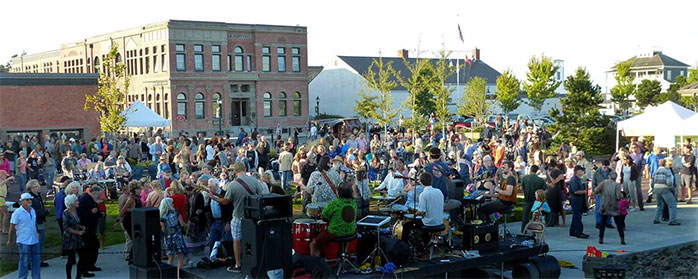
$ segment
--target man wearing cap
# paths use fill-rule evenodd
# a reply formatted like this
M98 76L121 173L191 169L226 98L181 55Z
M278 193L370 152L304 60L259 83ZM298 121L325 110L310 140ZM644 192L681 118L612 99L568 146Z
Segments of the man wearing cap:
M581 178L583 183L584 182L589 181L593 176L592 169L592 165L589 161L585 159L585 155L584 151L577 151L575 155L576 163L576 165L582 166L585 170L585 172Z
M610 167L610 160L604 160L601 167L593 174L592 185L592 193L600 183L609 178L609 174L614 171ZM601 200L601 196L597 194L595 197L595 205L596 227L597 229L600 228L602 217L599 211L601 204L600 205ZM610 217L605 225L608 228L614 228L611 221Z
M579 165L574 167L574 175L567 184L570 195L570 202L573 212L573 216L569 232L570 236L581 238L587 238L590 236L583 233L582 215L584 210L584 202L586 191L586 187L584 187L581 179L585 172L585 168Z
M29 266L31 260L32 272L32 278L38 279L40 276L41 254L39 242L39 237L37 221L37 215L35 211L31 206L32 202L32 195L28 193L23 193L20 197L21 207L16 210L12 215L10 223L10 229L8 233L7 247L12 246L12 235L16 230L16 243L18 247L19 258L18 267L18 278L27 278Z

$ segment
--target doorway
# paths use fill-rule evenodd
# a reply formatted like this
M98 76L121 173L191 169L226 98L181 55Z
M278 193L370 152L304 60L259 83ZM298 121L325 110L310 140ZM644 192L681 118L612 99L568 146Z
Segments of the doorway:
M231 126L238 126L247 125L247 109L247 99L232 99L231 104Z

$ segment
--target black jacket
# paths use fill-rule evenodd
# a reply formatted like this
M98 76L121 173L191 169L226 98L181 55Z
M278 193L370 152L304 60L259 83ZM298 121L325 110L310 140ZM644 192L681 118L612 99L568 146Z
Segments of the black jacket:
M29 192L32 196L33 197L31 206L35 211L37 215L37 219L36 220L37 224L42 224L45 222L46 216L47 216L49 215L49 211L45 209L44 204L44 202L40 195L35 194L31 192Z
M97 209L96 213L92 213L92 208L98 208L97 202L87 193L83 193L78 200L79 205L77 209L78 216L80 219L80 224L85 226L85 232L95 233L96 231L98 221L100 214Z

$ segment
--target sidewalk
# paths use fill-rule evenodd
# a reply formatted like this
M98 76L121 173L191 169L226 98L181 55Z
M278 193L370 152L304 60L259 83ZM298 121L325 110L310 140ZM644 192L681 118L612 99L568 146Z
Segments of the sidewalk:
M628 253L654 249L681 243L698 240L698 204L688 205L680 202L677 212L677 220L681 222L681 226L668 226L666 222L659 224L653 224L655 214L656 202L645 206L645 211L631 212L626 218L625 238L627 245L621 245L617 229L606 229L604 237L604 244L599 244L598 231L595 227L595 217L592 210L588 216L583 216L584 232L590 236L587 240L569 236L569 227L571 220L571 214L567 218L567 224L565 228L558 227L546 228L546 239L550 249L549 254L560 260L572 262L577 269L561 268L561 278L583 278L582 263L588 245L596 247L610 254L617 254L615 250L624 250ZM512 233L520 233L520 221L506 225Z

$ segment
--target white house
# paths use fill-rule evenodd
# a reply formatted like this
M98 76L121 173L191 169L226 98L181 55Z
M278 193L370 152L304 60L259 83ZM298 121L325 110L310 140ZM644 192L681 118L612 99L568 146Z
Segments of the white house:
M359 99L359 94L365 81L362 75L371 65L374 59L379 59L379 57L337 56L312 80L309 86L310 101L319 97L319 113L339 115L346 117L353 117L357 116L354 106ZM486 94L494 94L496 86L496 80L500 73L481 60L479 54L479 49L474 49L472 62L468 65L464 59L452 59L450 63L464 65L459 72L459 76L453 75L445 82L455 89L452 98L451 110L455 113L455 103L461 98L467 81L474 77L481 77L487 81ZM413 64L417 58L409 58L406 50L400 50L400 57L383 57L384 63L392 63L393 67L400 72L403 79L407 80L410 73L403 62L402 55ZM399 84L392 92L394 100L394 106L401 106L407 98L408 92ZM402 113L406 118L411 115L407 108ZM428 58L434 65L439 60L436 58Z

